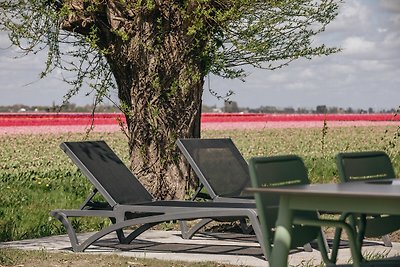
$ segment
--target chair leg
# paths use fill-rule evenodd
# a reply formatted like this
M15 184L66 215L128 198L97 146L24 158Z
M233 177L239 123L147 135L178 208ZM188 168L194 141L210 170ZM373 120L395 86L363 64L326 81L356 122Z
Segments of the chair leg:
M324 244L325 249L327 252L328 254L330 251L330 250L328 242L326 238L326 236L321 229L321 237ZM318 210L318 214L319 218L321 216L319 211Z
M331 258L331 260L332 258L335 263L337 258L339 248L340 246L341 236L343 229L338 227L337 227L335 231L335 233L332 246Z
M363 259L361 252L361 247L357 239L358 237L356 234L355 228L343 221L331 220L323 220L325 219L314 220L295 218L293 222L295 224L303 224L311 226L316 226L320 227L325 226L331 227L340 228L346 232L348 236L349 240L349 244L351 252L353 259L353 266L359 267L361 262ZM331 258L329 258L323 239L322 231L321 231L318 238L318 242L323 260L327 265L335 264L337 259L337 249L333 248L332 251ZM334 234L340 237L340 233L337 232ZM338 241L334 243L338 243Z
M328 254L330 251L330 250L328 242L324 233L321 231L321 233L325 249L327 252Z

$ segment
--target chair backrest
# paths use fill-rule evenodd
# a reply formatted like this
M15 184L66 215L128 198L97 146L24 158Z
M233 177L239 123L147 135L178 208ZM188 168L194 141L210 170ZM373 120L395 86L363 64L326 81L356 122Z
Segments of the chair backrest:
M281 156L261 157L250 158L249 167L252 186L256 188L263 187L273 187L294 185L309 184L308 171L302 159L295 155L285 155ZM260 222L267 231L269 242L273 243L273 230L275 227L277 216L277 209L279 205L279 196L273 195L254 193ZM293 234L292 247L301 246L315 239L318 235L320 230L316 227L302 226L296 226L293 230ZM316 219L318 215L316 212L302 211L296 211L297 214L301 214L302 217L306 217Z
M364 151L362 152L355 152L339 153L336 157L336 161L339 173L339 176L342 182L358 181L374 179L375 180L384 179L395 178L395 173L390 159L386 153L382 151Z
M273 187L290 185L309 184L308 172L301 158L295 155L285 155L281 156L261 157L252 158L249 162L250 174L253 187ZM277 205L279 202L279 198L270 196L266 196L265 200L267 200L269 205Z
M247 163L231 139L203 139L193 138L191 139L177 139L177 145L189 163L191 167L204 186L211 198L219 197L248 197L253 194L243 192L244 188L251 186Z
M153 197L113 151L104 141L85 141L83 142L67 142L61 143L60 147L71 159L99 192L112 207L118 204L131 204L152 201Z

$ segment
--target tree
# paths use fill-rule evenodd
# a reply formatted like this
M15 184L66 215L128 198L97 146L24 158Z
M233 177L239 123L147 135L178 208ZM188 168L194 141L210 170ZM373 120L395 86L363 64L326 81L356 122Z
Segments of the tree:
M320 114L324 114L327 113L327 106L325 105L318 105L316 108L316 113Z
M132 170L155 196L166 199L184 196L186 189L195 182L189 178L187 167L176 149L175 142L178 137L200 137L200 117L204 78L210 72L228 78L244 78L246 74L242 67L246 65L272 70L286 65L296 59L303 57L307 58L334 53L338 49L312 45L313 37L324 30L326 25L337 16L338 3L333 0L178 0L139 0L133 1L117 0L3 0L0 4L0 20L1 30L9 31L10 41L27 53L35 53L41 50L47 51L48 57L42 78L55 69L75 72L74 78L64 78L72 87L66 94L66 101L78 91L84 83L89 84L94 90L96 104L101 102L114 89L118 89L119 105L125 115Z
M225 101L224 104L224 112L231 113L238 112L240 111L237 102L233 101Z

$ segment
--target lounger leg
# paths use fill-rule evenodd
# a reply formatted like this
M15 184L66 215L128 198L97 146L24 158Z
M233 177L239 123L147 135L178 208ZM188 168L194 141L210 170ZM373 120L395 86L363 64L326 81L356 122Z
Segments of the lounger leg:
M186 238L186 234L189 230L188 226L186 222L187 221L183 221L179 220L178 222L180 227L182 238L185 239L189 239L187 238Z
M213 221L213 219L201 219L196 225L189 229L185 221L181 221L178 223L180 223L182 238L185 239L191 239L194 235L196 233L203 227L209 223Z
M182 237L184 239L190 239L203 227L214 220L210 219L202 219L201 221L196 224L196 225L189 229L186 222L182 221L179 221ZM252 226L247 224L245 219L241 219L239 220L241 229L244 234L250 234L253 230Z
M122 244L126 238L124 233L122 229L118 229L117 231L116 229L116 232L118 239ZM114 218L109 218L114 225L116 223L116 219Z
M241 229L244 234L250 234L253 230L252 226L247 224L246 220L245 219L241 219L239 220Z
M147 223L142 225L136 229L127 236L125 236L124 231L121 229L117 229L116 232L118 238L120 243L123 244L128 244L132 242L135 238L147 230L156 225L159 224L158 222L156 223ZM113 224L116 224L118 222L122 222L126 220L125 216L123 215L119 215L118 218L120 219L113 218L111 217L109 218ZM124 218L122 221L121 218Z
M127 236L127 237L119 241L123 244L129 244L138 236L147 230L160 223L158 222L154 223L152 223L144 224L135 230Z
M79 246L78 238L77 237L76 232L68 218L64 213L52 211L51 213L51 217L52 216L60 221L64 226L66 230L69 237L72 248L74 252L76 252L80 251Z
M313 249L310 243L306 243L308 244L304 244L303 247L304 251L307 252L312 252L313 250Z
M384 246L388 247L392 247L392 243L390 239L389 235L386 235L382 236L382 239L384 243Z
M264 241L264 236L263 236L260 223L257 215L256 212L249 212L247 215L249 219L257 239L258 243L259 243L262 250L264 256L267 261L270 257L271 253L271 247L269 242L267 242L267 238L266 237Z

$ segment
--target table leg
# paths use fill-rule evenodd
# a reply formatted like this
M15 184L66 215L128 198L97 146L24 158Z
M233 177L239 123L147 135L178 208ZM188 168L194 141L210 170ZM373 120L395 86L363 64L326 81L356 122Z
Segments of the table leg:
M275 233L271 259L269 259L270 263L272 267L288 267L288 257L290 249L291 241L292 224L293 216L293 211L289 209L289 200L287 196L282 196L280 200L279 210L278 217L276 223L276 231Z

